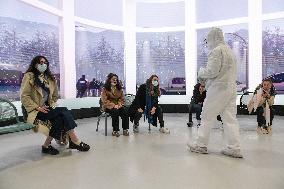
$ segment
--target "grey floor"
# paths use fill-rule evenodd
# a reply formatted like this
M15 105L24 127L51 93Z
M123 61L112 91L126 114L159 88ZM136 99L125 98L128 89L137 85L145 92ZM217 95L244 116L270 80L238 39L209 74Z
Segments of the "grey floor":
M223 145L223 132L218 127L218 122L212 129L209 148L210 155L201 155L190 153L186 150L186 143L193 140L196 133L196 127L190 129L186 127L187 114L165 114L166 126L171 129L170 135L160 134L157 128L152 128L151 134L147 132L147 123L141 122L140 133L136 134L130 133L129 137L122 136L118 138L110 136L104 137L104 122L102 122L98 133L95 129L97 118L92 118L77 120L78 125L77 132L85 142L91 145L92 149L86 153L59 147L60 154L55 156L42 155L40 151L44 136L28 131L4 135L0 135L0 189L87 189L158 189L212 189L284 189L284 117L275 116L272 135L258 135L255 130L256 116L238 116L241 133L241 142L244 159L235 159L223 156L219 153ZM109 134L111 133L110 120L109 122Z

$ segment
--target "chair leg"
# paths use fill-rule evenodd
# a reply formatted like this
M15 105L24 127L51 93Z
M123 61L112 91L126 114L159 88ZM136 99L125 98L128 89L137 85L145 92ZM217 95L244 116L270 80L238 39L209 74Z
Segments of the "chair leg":
M107 116L105 116L105 136L107 136Z
M97 124L96 132L98 132L98 127L100 122L101 116L101 115L98 117Z

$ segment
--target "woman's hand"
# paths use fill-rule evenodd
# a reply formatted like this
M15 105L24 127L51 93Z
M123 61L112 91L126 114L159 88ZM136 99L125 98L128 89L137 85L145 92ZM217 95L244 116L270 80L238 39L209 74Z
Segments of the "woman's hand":
M36 110L43 113L48 113L49 109L48 110L49 106L43 105L45 106L40 107L39 106Z
M156 108L154 107L152 108L150 114L151 112L151 115L155 114L155 112Z
M139 108L137 111L141 113L143 112L143 109Z
M115 109L119 109L119 105L115 105L114 107Z

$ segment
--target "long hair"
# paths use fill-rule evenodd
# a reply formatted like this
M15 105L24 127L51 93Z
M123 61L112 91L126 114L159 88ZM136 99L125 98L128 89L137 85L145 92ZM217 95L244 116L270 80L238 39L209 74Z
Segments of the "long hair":
M116 78L117 76L117 81L116 88L119 90L123 89L122 88L120 81L117 75L113 73L109 73L105 82L104 87L106 90L111 91L111 78L115 76Z
M38 77L37 76L41 74L37 69L36 66L36 64L40 63L40 61L42 58L45 59L45 60L47 64L47 68L45 72L44 73L48 78L54 81L55 81L55 77L54 76L51 72L49 67L49 63L46 57L42 56L43 55L39 55L35 57L34 57L31 62L28 69L27 69L26 73L29 72L30 72L34 73L35 77L36 84L38 84L38 80L37 82Z
M275 94L276 92L275 93L276 90L271 79L269 78L265 79L264 78L261 84L261 87L263 87L263 82L269 82L271 85L270 92L271 94Z
M152 83L152 79L155 77L159 78L158 79L160 78L156 75L152 75L148 78L150 79L147 79L147 82L149 86L149 91L151 96L155 95L154 94L154 87ZM159 83L157 87L158 89L158 94L156 95L161 96L160 86Z

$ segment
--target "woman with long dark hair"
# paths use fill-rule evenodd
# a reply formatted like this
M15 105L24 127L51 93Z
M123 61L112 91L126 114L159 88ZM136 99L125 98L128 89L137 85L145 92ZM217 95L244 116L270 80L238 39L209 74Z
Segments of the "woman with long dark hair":
M51 123L51 128L49 128L49 132L46 134L48 135L42 147L42 153L50 154L55 155L60 152L51 145L53 138L60 140L61 134L62 132L66 132L70 139L69 144L69 148L74 149L81 151L88 151L90 148L90 146L80 140L75 134L74 129L77 126L72 115L67 108L63 107L56 107L56 103L58 98L58 89L56 81L54 77L49 68L49 63L47 59L43 56L36 56L32 60L30 65L24 76L21 86L21 101L28 115L27 122L33 124L37 120L45 121L49 120Z
M273 106L276 93L275 88L271 80L269 79L264 79L260 85L255 89L253 98L250 100L254 103L249 103L249 107L248 107L250 112L252 111L252 107L250 106L254 106L257 115L257 119L258 125L257 130L258 132L262 132L263 134L267 134L271 132L271 129L274 116L274 110L272 106Z
M144 84L140 85L140 86L137 92L134 100L131 105L129 109L129 114L131 122L134 122L133 129L134 132L138 133L139 131L139 121L143 114L144 113L149 123L150 123L154 126L157 127L157 120L158 118L160 124L160 128L159 131L163 133L169 133L170 131L169 129L164 127L163 113L162 110L161 106L158 105L158 98L161 94L160 88L159 85L159 79L157 75L152 75Z
M120 137L119 130L119 115L122 119L123 136L129 136L129 131L128 133L129 125L129 119L128 117L126 108L124 107L125 101L124 95L121 84L118 79L117 75L113 73L109 73L111 74L108 74L107 79L101 93L102 108L111 115L112 119L112 125L113 129L112 136Z

